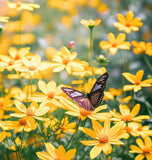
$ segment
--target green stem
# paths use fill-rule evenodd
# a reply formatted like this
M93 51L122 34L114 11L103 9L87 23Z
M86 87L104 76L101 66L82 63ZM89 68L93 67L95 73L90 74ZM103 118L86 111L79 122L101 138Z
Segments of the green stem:
M94 68L93 61L93 28L90 28L90 50L89 48L90 52L91 60L91 65L93 78L95 78L94 72L93 69Z
M147 58L145 54L144 53L143 57L147 65L152 72L152 66Z
M79 124L80 126L81 119L79 119L76 129L75 133L71 136L71 138L65 148L67 148L71 142L74 136L74 134L75 136L78 130Z

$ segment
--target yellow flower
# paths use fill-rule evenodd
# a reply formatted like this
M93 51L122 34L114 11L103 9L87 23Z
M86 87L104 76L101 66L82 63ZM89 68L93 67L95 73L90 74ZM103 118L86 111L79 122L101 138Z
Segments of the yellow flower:
M38 102L43 102L41 103L46 104L50 106L50 110L51 112L57 109L57 107L62 107L61 103L59 102L60 96L60 95L62 92L62 91L59 86L57 86L55 81L51 80L53 81L49 81L47 84L43 81L39 81L38 84L38 86L40 90L43 93L38 92L34 93L31 98L31 100Z
M18 71L23 72L27 72L32 76L39 71L44 70L50 67L50 63L48 62L41 62L41 57L38 55L34 55L31 60L26 59L28 58L23 57L23 62L25 66L16 67L15 69Z
M145 158L148 160L151 160L152 158L152 143L150 137L148 137L148 136L144 138L144 143L143 140L139 138L137 140L136 138L136 143L137 143L139 147L135 146L136 145L131 145L130 148L131 150L128 152L133 153L138 153L138 154L135 159L136 160L141 160Z
M40 5L32 3L22 3L19 1L15 3L16 2L12 2L8 1L7 4L9 7L10 8L14 8L20 11L21 10L28 10L33 11L34 8L40 8Z
M109 100L110 98L110 100L114 99L114 97L111 92L107 91L104 91L104 95L103 100Z
M64 137L66 133L75 133L75 129L74 129L76 125L76 122L69 123L68 116L65 116L61 121L59 127L59 129L56 129L58 130L54 133L57 134L57 140L59 138L63 138Z
M5 16L0 16L0 22L8 22L9 17Z
M39 107L38 104L36 102L32 102L28 108L26 108L26 107L23 103L18 100L14 100L15 105L18 109L20 112L18 113L12 113L11 116L16 117L21 117L30 116L36 119L41 120L45 120L45 118L41 117L41 116L45 114L49 111L49 107L45 106L42 107L41 104Z
M141 54L145 52L146 48L146 43L143 41L139 42L139 43L136 41L132 41L132 45L134 46L133 50L135 54Z
M80 130L91 137L92 138L96 140L91 140L79 141L83 144L89 146L95 146L91 149L90 154L90 158L93 159L97 157L100 153L102 150L106 155L112 152L112 148L111 144L117 145L121 145L124 143L119 140L122 132L123 124L125 123L121 122L120 122L115 125L111 128L110 127L110 120L108 119L104 122L104 126L102 127L100 123L94 120L92 120L92 126L93 130L92 130L88 128L83 127L79 127L79 131Z
M21 141L19 137L18 136L15 140L15 144L10 147L11 150L16 151L18 148L15 147L20 146L23 148L25 145L25 141L23 144Z
M99 25L101 23L101 19L91 20L93 19L87 20L81 19L80 23L86 27L90 28L94 28L92 27Z
M141 137L144 138L147 136L152 136L152 130L149 130L149 126L142 126L142 124L141 123L131 122L127 124L129 125L127 126L125 126L124 129L125 133L123 133L122 137L127 139L128 137L129 139L129 134L130 134L135 137L139 136L143 136Z
M64 70L65 69L68 74L71 74L73 69L78 69L79 71L84 68L82 67L81 62L82 61L76 60L75 61L77 54L76 52L72 52L71 54L70 49L69 51L66 47L62 47L61 50L61 52L57 52L57 55L55 50L55 54L52 56L52 60L53 62L51 63L52 71L55 72L60 72Z
M152 86L151 84L152 82L152 78L142 81L142 79L144 72L143 70L139 70L136 74L136 75L131 74L127 72L121 74L130 82L134 84L130 85L125 85L123 88L124 91L134 90L134 92L139 92L137 91L141 90L141 87L148 87Z
M132 99L132 96L128 96L124 98L120 98L119 101L119 102L124 103L126 103Z
M17 45L22 45L20 44L25 45L34 43L35 39L35 38L34 34L30 33L25 33L23 34L13 34L12 39L11 40L12 44Z
M60 100L63 104L64 105L64 109L69 110L65 113L67 114L78 117L78 118L82 120L82 121L86 119L87 117L91 119L97 119L103 121L110 117L111 116L110 114L105 112L101 113L96 113L102 110L107 108L107 105L103 105L98 107L93 110L95 111L90 111L86 110L74 103L69 100L68 100L64 98L60 98Z
M22 88L24 89L22 89L18 87L12 87L10 90L10 94L9 95L15 99L26 102L30 100L29 97L31 97L32 94L37 90L37 86L35 85L27 85ZM28 92L28 96L27 94Z
M128 11L126 15L126 19L124 16L125 15L119 14L118 13L117 18L119 22L115 22L114 25L117 29L121 31L125 31L126 33L130 33L132 31L138 31L140 26L141 28L143 25L142 21L141 23L141 18L138 17L134 18L134 15L132 11Z
M1 59L0 64L1 71L2 70L7 69L9 71L13 71L11 70L15 69L23 64L21 60L17 60L10 56L0 55L0 61Z
M9 132L1 131L0 134L0 142L1 142L7 137L11 137L11 133Z
M110 119L116 122L120 121L129 122L133 122L133 121L137 122L141 122L143 118L144 119L150 119L150 116L146 115L142 115L136 116L139 112L140 108L140 104L136 104L133 108L131 112L129 108L129 107L125 105L120 104L119 106L120 114L116 112L112 111L109 112L112 114L113 118Z
M109 91L113 96L118 97L122 94L122 88L114 89L116 88L109 88Z
M36 129L35 120L34 118L30 116L28 116L20 118L18 121L1 121L0 123L0 127L4 130L9 130L14 129L14 133L17 134L15 133L20 132L24 130L24 131L29 132L32 130Z
M117 37L115 38L114 34L112 33L108 33L108 40L110 41L101 41L99 44L100 48L103 49L109 49L110 54L114 55L115 53L116 55L117 50L120 49L124 49L129 50L130 48L130 44L131 46L130 42L126 41L125 42L126 36L124 33L119 33Z
M63 160L72 160L75 154L76 150L77 149L70 149L67 153L65 150L63 146L61 144L57 149L50 143L45 143L45 145L47 153L43 152L36 152L36 154L38 157L39 158L42 160L60 160L58 159Z

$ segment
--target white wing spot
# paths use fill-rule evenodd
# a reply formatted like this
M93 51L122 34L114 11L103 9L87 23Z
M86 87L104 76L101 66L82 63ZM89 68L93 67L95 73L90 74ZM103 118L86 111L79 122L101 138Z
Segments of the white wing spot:
M82 94L78 92L74 92L69 96L74 97L81 96Z

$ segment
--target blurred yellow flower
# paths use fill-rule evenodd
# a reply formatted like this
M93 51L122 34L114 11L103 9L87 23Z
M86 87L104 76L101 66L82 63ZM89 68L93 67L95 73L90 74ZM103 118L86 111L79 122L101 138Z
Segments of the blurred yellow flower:
M13 8L19 10L19 11L23 10L27 10L32 11L35 9L33 8L40 8L40 5L39 4L29 3L22 3L21 1L13 2L8 1L7 4L9 8Z
M126 103L132 99L132 96L128 96L124 98L120 98L119 101L119 102L124 103Z
M13 34L12 39L11 37L11 42L16 45L22 45L20 44L25 45L34 43L35 39L35 38L34 34L30 33L24 33L22 34Z
M106 155L112 152L112 148L111 144L116 145L123 145L124 143L119 140L122 133L123 125L125 123L121 122L120 122L115 125L111 128L110 127L110 120L108 119L104 122L104 126L102 128L102 125L98 122L94 120L92 120L92 126L93 130L92 130L88 128L83 127L79 127L79 131L80 130L91 137L92 138L96 140L89 140L79 141L83 144L89 146L95 146L91 149L90 154L90 158L93 159L97 157L101 152L102 150Z
M130 149L129 153L138 153L138 154L135 159L135 160L139 160L139 159L141 160L145 158L148 160L151 160L152 158L152 143L150 137L148 137L148 136L144 138L144 143L143 140L139 138L135 140L137 141L136 142L139 147L135 146L136 145L131 145L130 147L131 151Z
M94 28L92 27L99 25L101 23L101 19L92 20L92 19L89 20L81 19L80 23L86 27L90 28Z
M61 50L61 52L57 52L55 51L54 55L52 56L52 60L51 65L53 73L54 72L60 72L64 70L65 69L68 74L71 74L74 69L76 69L80 71L82 68L83 70L82 64L81 66L81 61L77 60L76 59L77 54L76 52L72 52L71 54L70 49L69 51L66 47L62 47ZM57 53L57 55L55 54Z
M115 112L110 110L110 112L113 117L112 116L111 120L116 122L123 121L126 123L129 122L134 122L132 121L137 122L141 122L143 118L144 119L150 119L150 116L146 115L141 115L137 116L137 115L139 112L140 108L140 104L136 104L130 112L130 110L128 106L120 104L119 107L120 113Z
M36 129L35 119L34 118L30 116L28 116L20 118L18 121L0 121L0 128L2 128L4 130L9 130L14 129L14 133L17 134L15 133L20 132L24 130L24 131L29 132L32 130Z
M26 59L28 58L23 57L23 62L25 66L21 66L14 68L18 71L23 72L27 72L32 76L35 74L33 73L37 73L42 70L48 69L50 67L50 63L48 62L41 62L41 57L38 55L34 55L31 60Z
M40 90L43 93L37 92L32 95L31 100L38 102L42 102L44 104L48 104L46 105L50 106L50 111L53 111L57 109L57 107L62 107L62 106L59 100L60 98L60 94L62 93L62 89L61 91L60 86L57 86L55 81L51 80L53 81L49 81L47 84L43 81L39 81L38 84L38 86Z
M0 142L2 142L5 138L10 137L11 137L11 133L10 132L2 131L0 133Z
M24 117L29 116L39 120L45 120L47 119L40 116L42 116L48 112L49 111L49 107L45 106L41 107L41 104L39 107L38 103L34 102L31 103L29 107L28 105L28 109L21 101L17 100L14 100L15 106L18 108L19 112L13 113L12 112L11 116L16 117Z
M139 70L136 74L136 75L131 74L127 72L121 74L130 82L134 84L130 85L125 85L123 88L124 91L134 90L134 92L139 92L137 91L141 90L141 87L148 87L152 86L152 78L142 81L141 82L144 72L143 70Z
M65 150L63 146L61 144L57 149L50 143L44 143L46 148L47 153L43 152L36 152L36 154L38 157L39 158L42 160L60 160L58 159L63 160L72 160L75 154L76 150L77 149L70 149L67 153Z
M58 128L57 131L54 133L57 134L57 140L58 138L62 138L66 135L64 134L71 133L75 133L75 129L74 129L76 126L76 122L69 123L68 116L65 116L61 121L59 126L59 130Z
M89 111L84 109L78 105L72 102L71 101L64 98L60 98L61 102L64 106L64 109L69 111L66 112L66 114L77 117L83 121L84 120L88 117L90 119L100 120L103 121L110 117L111 116L110 114L106 112L98 113L100 111L107 108L107 105L103 105L98 107L93 110L95 111Z
M14 151L18 150L19 149L15 147L20 146L23 148L25 145L25 141L23 144L19 137L18 136L15 140L15 142L13 143L16 143L9 148Z
M124 133L122 134L122 138L128 139L130 134L135 137L140 136L143 138L145 138L147 136L152 136L152 130L149 130L149 126L142 126L142 124L141 123L131 122L129 123L128 124L128 125L124 127L124 131L123 129Z
M109 49L110 54L114 55L115 53L116 55L117 50L120 49L124 49L129 50L131 45L130 42L126 41L125 42L126 36L124 33L119 33L117 37L115 38L114 34L112 33L108 33L108 40L110 41L100 41L99 45L101 49Z
M5 16L0 16L0 22L8 22L9 17Z
M121 31L125 31L126 33L130 33L132 31L138 31L140 26L141 28L143 25L142 21L141 23L141 18L138 17L134 18L134 13L132 11L128 11L126 15L126 19L124 16L125 15L119 14L117 14L117 18L119 22L115 22L114 25L117 29Z

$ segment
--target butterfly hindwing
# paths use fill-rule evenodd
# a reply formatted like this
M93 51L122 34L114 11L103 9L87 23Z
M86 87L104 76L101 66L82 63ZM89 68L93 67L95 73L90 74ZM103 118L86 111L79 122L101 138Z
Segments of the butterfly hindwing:
M104 89L105 89L108 76L109 76L107 72L105 73L97 79L97 80L92 89L90 93L88 94L87 95L90 100L90 101L94 108L95 108L100 105L100 104L102 101L104 94Z
M61 88L65 94L66 93L69 97L69 98L79 104L79 106L85 109L86 110L87 110L91 111L92 109L92 105L90 101L86 95L81 92L78 91L70 88L65 87L61 87Z

